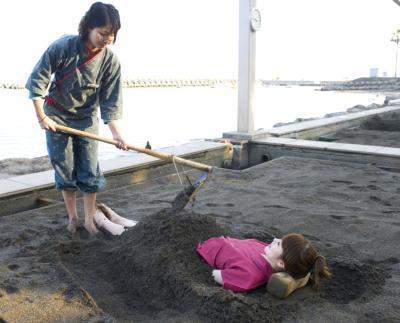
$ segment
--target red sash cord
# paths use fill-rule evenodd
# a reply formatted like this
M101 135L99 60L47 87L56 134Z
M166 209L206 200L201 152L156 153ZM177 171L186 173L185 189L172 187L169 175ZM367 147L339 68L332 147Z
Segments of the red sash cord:
M88 56L89 58L80 65L75 67L71 71L67 73L62 77L58 80L53 81L50 86L50 90L54 88L59 88L60 84L70 77L76 72L89 63L102 51L100 51L91 57L89 53ZM57 103L55 99L49 95L45 95L44 99L49 106L55 106Z

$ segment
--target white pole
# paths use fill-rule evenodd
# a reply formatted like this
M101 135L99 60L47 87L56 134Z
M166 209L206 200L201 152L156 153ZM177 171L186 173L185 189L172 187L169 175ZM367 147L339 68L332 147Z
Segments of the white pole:
M253 98L255 82L255 49L256 41L255 32L251 29L250 20L252 10L256 5L256 0L239 0L239 60L238 83L238 132L247 133L254 131L254 117Z
M395 78L397 78L397 66L398 58L398 54L399 40L397 40L396 45L396 51L395 66Z

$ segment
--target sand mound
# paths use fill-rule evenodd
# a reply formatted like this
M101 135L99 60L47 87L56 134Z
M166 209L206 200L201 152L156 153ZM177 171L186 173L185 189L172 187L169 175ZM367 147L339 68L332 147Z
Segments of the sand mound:
M123 295L127 313L133 309L144 313L150 313L154 316L160 314L165 320L165 312L174 311L173 318L178 321L188 322L194 318L203 322L214 320L221 322L277 322L291 315L293 305L285 304L269 295L264 286L248 294L237 294L223 289L214 282L211 276L211 269L197 254L195 249L198 242L216 236L227 235L245 239L245 236L233 235L230 229L217 223L213 215L200 215L184 211L176 213L171 208L147 217L136 226L111 242L99 240L86 243L76 242L59 245L58 253L62 261L73 273L82 286L88 286L91 294L96 296L104 294ZM267 229L256 229L253 235L250 231L244 234L250 237L257 237L264 240L272 236ZM112 313L124 311L123 307L118 310L119 304L113 303ZM104 280L108 282L108 291L101 286ZM92 278L86 275L92 272Z
M364 302L375 297L381 293L388 274L379 263L363 262L353 259L330 258L329 264L335 276L329 283L325 282L320 292L313 291L309 286L297 291L286 300L277 300L267 293L264 286L247 294L236 294L223 289L213 282L210 275L211 269L197 255L195 251L196 242L222 234L231 235L230 230L216 223L212 215L208 216L184 212L172 214L167 210L148 217L118 239L108 242L102 239L87 242L67 241L57 245L57 252L62 262L70 271L75 279L72 289L66 290L65 298L76 298L81 291L80 286L87 289L100 304L103 309L114 316L122 315L126 320L133 311L135 321L153 322L152 318L160 317L161 321L182 322L195 321L207 322L211 321L224 322L278 322L295 320L298 312L307 304L314 304L321 308L348 304L353 301ZM268 229L257 229L253 232L260 237L268 237ZM9 293L13 293L9 286L1 286ZM398 259L392 259L390 263L398 263ZM254 236L249 231L246 235Z
M228 235L230 231L220 226L210 217L186 213L174 214L164 211L151 217L123 236L118 245L116 261L123 274L125 282L130 285L133 293L142 298L149 304L153 304L155 299L163 299L168 301L162 306L178 305L176 299L185 302L189 295L193 293L200 284L213 285L207 265L201 261L195 251L197 241L205 240L213 236Z
M119 272L118 279L124 286L128 294L134 299L139 299L145 304L155 310L163 310L170 307L183 311L193 312L201 317L221 321L237 321L250 320L254 322L259 321L266 321L264 314L269 316L270 322L279 319L278 311L265 303L265 297L270 297L263 288L250 295L237 294L221 289L211 278L211 269L200 258L194 250L198 241L206 240L210 237L224 235L232 235L229 229L216 223L214 217L184 212L176 213L166 210L150 217L122 236L114 246L115 254L113 265L110 272Z
M338 259L331 259L330 265L336 278L324 286L320 292L315 292L309 286L297 292L287 300L280 301L268 294L264 286L247 294L238 294L222 289L210 277L211 269L195 252L196 243L213 236L232 235L231 229L217 223L214 215L201 215L184 211L177 213L169 209L150 216L116 240L108 248L104 244L100 249L97 243L88 246L74 244L70 249L74 254L74 264L80 263L86 268L86 272L91 271L87 264L93 269L99 266L98 260L102 258L101 278L110 281L114 289L113 293L124 294L130 307L140 307L149 313L159 313L171 309L183 313L185 318L195 317L205 321L238 322L277 322L296 317L296 310L301 302L296 301L297 296L312 302L339 304L345 304L352 300L377 294L385 278L384 272L375 266L354 260ZM241 238L254 237L267 241L273 236L267 228L261 227L237 237ZM75 256L79 254L93 256L92 260L86 260L86 266ZM99 256L99 249L108 255ZM65 253L66 246L61 251ZM96 251L92 250L97 244Z

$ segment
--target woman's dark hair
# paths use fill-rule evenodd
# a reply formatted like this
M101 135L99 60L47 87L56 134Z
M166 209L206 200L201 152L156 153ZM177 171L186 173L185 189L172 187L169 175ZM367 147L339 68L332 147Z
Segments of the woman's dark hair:
M82 18L79 25L79 34L83 40L86 40L90 29L111 25L112 30L111 31L114 35L114 44L116 40L118 31L121 27L119 12L113 5L109 4L105 4L101 2L94 2L84 16Z
M325 278L329 279L332 275L327 266L325 258L317 253L315 249L308 240L304 238L304 236L300 234L291 233L286 235L282 238L282 248L283 250L282 257L285 267L285 271L292 275L295 278L300 278L305 276L309 272L313 273L311 277L314 283L314 287L318 289L320 285L320 278Z

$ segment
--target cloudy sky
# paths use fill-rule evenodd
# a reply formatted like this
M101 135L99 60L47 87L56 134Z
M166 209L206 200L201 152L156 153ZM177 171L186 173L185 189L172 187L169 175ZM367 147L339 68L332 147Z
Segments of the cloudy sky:
M395 44L390 41L391 35L400 25L400 8L390 0L328 0L258 0L258 6L262 13L262 27L257 33L257 78L269 79L274 78L289 79L338 80L367 76L371 67L378 67L380 71L393 75L395 62ZM122 25L118 40L113 49L122 61L124 78L237 78L238 52L238 0L110 0L120 12ZM0 20L2 47L0 65L0 81L24 82L36 62L49 43L64 34L75 34L81 17L94 1L78 0L63 1L53 0L15 0L2 3Z

